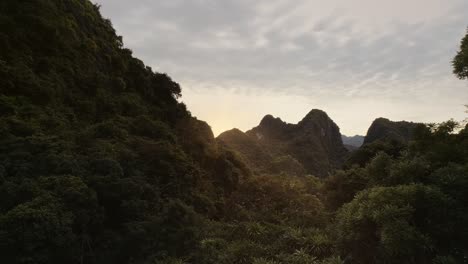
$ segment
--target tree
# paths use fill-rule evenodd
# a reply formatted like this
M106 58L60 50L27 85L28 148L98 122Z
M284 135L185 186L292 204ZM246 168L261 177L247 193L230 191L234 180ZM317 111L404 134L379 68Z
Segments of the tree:
M436 255L447 255L455 247L449 243L448 238L454 235L455 230L452 225L454 212L449 209L453 204L453 200L437 188L420 184L402 185L394 187L379 187L368 189L358 194L353 201L345 205L338 211L336 227L338 235L338 247L355 263L426 263Z
M460 49L457 54L454 58L452 62L453 67L453 71L456 76L461 79L467 79L468 77L468 30L467 28L467 33L461 42Z

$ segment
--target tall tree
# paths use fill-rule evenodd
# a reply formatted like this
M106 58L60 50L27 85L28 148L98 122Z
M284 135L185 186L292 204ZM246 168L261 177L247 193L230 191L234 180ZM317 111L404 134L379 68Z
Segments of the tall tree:
M457 54L454 58L452 62L453 67L453 71L456 76L461 79L467 79L468 77L468 28L465 36L462 40L461 42L460 49Z

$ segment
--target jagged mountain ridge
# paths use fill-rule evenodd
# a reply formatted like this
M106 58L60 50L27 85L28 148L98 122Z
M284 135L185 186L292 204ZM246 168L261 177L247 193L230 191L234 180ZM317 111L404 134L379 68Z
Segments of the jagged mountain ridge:
M347 151L343 145L339 128L328 116L325 112L317 109L313 109L297 124L290 124L283 121L270 115L266 115L261 121L259 125L244 133L238 130L233 130L222 133L217 138L218 142L238 152L243 159L247 162L257 167L260 172L271 172L271 168L277 169L275 165L278 161L288 168L282 168L282 172L290 172L290 168L297 168L296 173L302 173L311 174L322 177L326 176L332 171L341 167L347 153Z
M418 132L409 152L394 142L372 142L362 147L365 161L323 180L307 177L249 175L248 167L215 139L208 124L193 117L178 100L181 88L166 75L154 72L122 47L122 39L116 35L109 21L100 16L99 7L86 0L53 0L31 1L2 0L0 4L0 133L0 226L2 263L21 264L27 263L48 264L77 263L85 264L264 263L398 263L408 259L415 263L463 263L467 258L466 201L468 152L467 129L457 134L451 133L450 123ZM269 116L258 133L260 138L279 144L258 144L258 148L275 159L267 165L270 170L298 174L305 169L299 161L301 150L289 142L298 137L303 149L321 151L332 156L336 136L334 125L316 110L300 125L290 125ZM235 130L228 133L242 137L238 142L249 146L258 143L255 138Z

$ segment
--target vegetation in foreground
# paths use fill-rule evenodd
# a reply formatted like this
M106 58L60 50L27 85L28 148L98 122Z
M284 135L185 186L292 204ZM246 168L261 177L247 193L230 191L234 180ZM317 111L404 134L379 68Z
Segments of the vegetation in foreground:
M233 152L216 143L209 127L203 122L196 120L177 99L181 94L180 87L165 74L155 73L123 47L122 38L117 36L109 20L102 19L98 7L85 0L57 0L29 1L5 0L0 3L0 250L3 263L161 263L240 263L268 264L281 263L439 263L466 263L468 252L468 129L452 121L436 125L420 125L415 128L413 140L408 142L376 141L365 145L353 153L343 169L324 179L313 176L258 175ZM453 62L455 74L462 79L468 77L468 35Z

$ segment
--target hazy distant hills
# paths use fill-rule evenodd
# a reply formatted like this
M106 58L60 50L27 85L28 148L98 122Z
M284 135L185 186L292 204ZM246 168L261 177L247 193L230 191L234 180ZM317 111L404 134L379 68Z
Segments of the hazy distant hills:
M310 112L297 124L290 124L267 114L261 121L259 125L244 133L236 128L220 134L217 138L218 143L225 148L235 151L246 164L258 174L274 174L283 173L295 175L311 174L322 177L326 176L335 169L340 169L349 152L357 150L363 145L378 141L394 140L405 144L412 139L417 123L402 121L395 122L384 118L378 118L372 123L365 136L357 135L348 137L340 134L339 128L327 114L320 110L315 109Z
M360 147L363 143L364 141L364 136L359 135L351 136L342 135L342 140L344 145L347 149L351 151L356 149Z
M347 151L343 144L339 128L328 116L324 111L314 109L310 112L297 124L292 124L286 123L279 118L268 115L263 118L258 126L244 133L239 130L233 130L227 131L218 136L217 140L221 144L239 153L244 160L259 171L268 173L283 172L299 174L305 173L323 177L328 175L333 170L341 167L347 154Z

